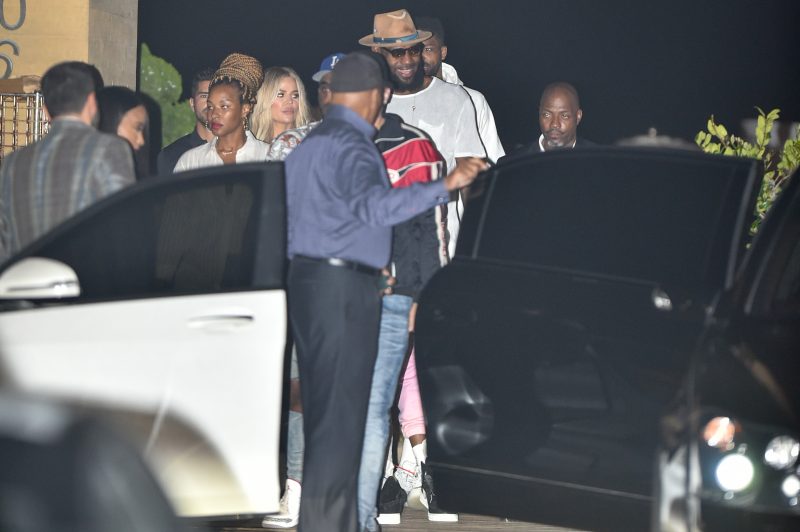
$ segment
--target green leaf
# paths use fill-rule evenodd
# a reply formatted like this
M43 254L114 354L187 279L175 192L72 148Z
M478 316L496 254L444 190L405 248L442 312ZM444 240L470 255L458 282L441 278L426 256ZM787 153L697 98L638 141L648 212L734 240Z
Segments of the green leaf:
M694 140L697 145L702 147L707 135L704 131L699 131L696 135Z
M717 133L716 126L714 122L713 115L709 118L709 119L707 123L707 128L709 132L713 135L718 136Z
M728 136L728 133L726 128L721 124L717 124L717 134L720 138L724 138Z
M756 136L755 134L756 142L760 145L764 145L764 138L766 122L764 115L760 114L757 119Z

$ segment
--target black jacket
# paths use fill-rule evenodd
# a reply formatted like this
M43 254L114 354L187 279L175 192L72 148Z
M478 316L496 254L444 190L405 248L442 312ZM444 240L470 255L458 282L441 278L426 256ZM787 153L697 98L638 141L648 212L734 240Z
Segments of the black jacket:
M447 212L445 205L428 210L393 228L392 261L394 275L397 280L393 293L414 298L429 279L447 260L446 226ZM443 159L428 136L422 131L404 123L399 116L387 113L385 122L377 134L375 142L384 157L393 187L407 186L410 182L424 182L441 177L444 166Z
M197 132L194 128L192 132L178 139L168 146L163 149L158 155L157 160L157 170L159 175L165 175L172 174L175 166L182 155L189 150L207 143Z
M531 143L523 146L517 149L499 160L510 160L527 155L542 153L539 144L539 136ZM576 143L574 149L599 146L597 144L581 137L576 137Z

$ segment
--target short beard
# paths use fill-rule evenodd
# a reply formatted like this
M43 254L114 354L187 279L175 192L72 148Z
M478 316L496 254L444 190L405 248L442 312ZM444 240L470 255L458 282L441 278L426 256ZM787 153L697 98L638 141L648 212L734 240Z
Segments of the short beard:
M430 65L426 63L423 60L423 68L426 72L425 71L425 75L433 77L436 77L441 67L441 62L436 65Z
M423 87L425 74L424 69L423 62L420 61L419 67L413 78L407 84L403 82L393 74L391 77L396 91L402 91L417 92Z

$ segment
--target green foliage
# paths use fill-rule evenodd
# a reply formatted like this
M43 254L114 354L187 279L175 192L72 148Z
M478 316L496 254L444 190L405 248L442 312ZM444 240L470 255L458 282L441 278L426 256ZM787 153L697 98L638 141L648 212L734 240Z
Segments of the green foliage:
M182 91L182 79L176 68L163 59L152 54L147 45L143 43L141 47L140 76L140 90L154 99L160 105L162 124L162 146L166 146L191 131L195 124L195 116L185 101L179 101Z
M779 118L780 110L775 108L766 115L762 109L756 107L759 114L757 121L755 144L750 143L741 138L728 133L724 125L715 123L713 115L708 119L707 131L700 131L695 138L697 145L707 153L754 158L762 161L764 166L764 174L756 206L756 218L751 226L750 234L755 234L762 220L786 183L800 164L800 126L795 133L795 139L788 139L781 150L777 151L769 148L773 124Z

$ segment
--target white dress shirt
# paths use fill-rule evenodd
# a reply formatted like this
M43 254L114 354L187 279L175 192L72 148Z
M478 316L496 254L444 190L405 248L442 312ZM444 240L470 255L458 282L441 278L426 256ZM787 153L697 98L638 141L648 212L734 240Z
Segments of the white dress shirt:
M217 152L216 145L218 139L215 135L212 140L205 144L192 149L184 153L178 161L173 172L178 172L213 166L220 166L224 164L222 159ZM246 133L246 142L236 153L235 163L256 162L261 162L266 161L269 149L269 145L255 138L251 132L247 129Z

